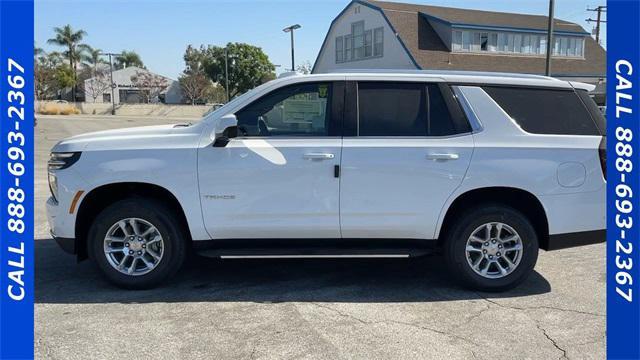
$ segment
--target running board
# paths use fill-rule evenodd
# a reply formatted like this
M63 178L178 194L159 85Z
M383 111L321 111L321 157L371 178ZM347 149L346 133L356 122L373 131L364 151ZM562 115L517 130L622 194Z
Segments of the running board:
M272 239L236 239L232 240L221 240L197 241L193 242L195 252L202 256L226 259L312 259L335 258L405 258L426 255L435 252L435 241L423 240L387 239Z
M222 259L310 259L333 258L407 258L411 256L408 254L387 254L369 255L347 254L337 254L333 255L219 255L218 257Z

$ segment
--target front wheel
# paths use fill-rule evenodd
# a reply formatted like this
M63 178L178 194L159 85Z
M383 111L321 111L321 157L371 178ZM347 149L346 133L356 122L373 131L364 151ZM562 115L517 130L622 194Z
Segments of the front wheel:
M185 240L179 224L174 213L161 203L150 199L141 198L118 201L105 209L97 216L89 231L88 241L92 257L108 280L121 287L133 289L142 289L154 287L164 281L176 272L183 263L185 255Z
M503 291L515 287L527 278L533 270L538 256L538 241L536 233L529 220L517 210L503 205L489 205L484 207L479 207L461 214L449 232L445 245L445 256L448 267L457 278L465 285L474 289L484 291Z

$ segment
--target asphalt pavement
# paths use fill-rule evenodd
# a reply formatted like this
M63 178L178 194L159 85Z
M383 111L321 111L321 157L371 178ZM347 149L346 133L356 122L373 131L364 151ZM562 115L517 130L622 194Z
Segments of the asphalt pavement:
M442 259L437 256L412 259L366 260L218 260L195 257L165 286L153 290L127 291L112 286L101 277L95 265L88 261L77 263L75 257L64 253L48 235L44 205L49 193L46 176L46 163L50 149L59 139L79 133L125 127L181 122L186 119L95 116L40 116L36 130L35 304L35 358L47 359L439 359L605 359L605 245L601 244L551 252L541 251L536 271L524 284L512 291L496 294L473 292L457 287L444 270Z

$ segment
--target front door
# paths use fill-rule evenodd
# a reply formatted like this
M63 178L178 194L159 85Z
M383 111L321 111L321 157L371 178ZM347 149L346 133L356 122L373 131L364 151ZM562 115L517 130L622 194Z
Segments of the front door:
M345 119L345 129L353 129L349 137L346 133L343 142L341 188L341 215L342 237L347 238L386 238L433 239L438 219L446 200L460 184L468 168L473 150L473 142L470 127L449 88L443 84L375 82L349 83L356 89L346 92L352 95L346 107L357 107L357 111L350 111L351 116Z
M339 178L335 177L335 166L339 165L341 154L341 130L344 84L328 82L295 84L277 89L253 102L235 114L238 120L238 136L231 139L225 147L208 146L200 149L198 162L201 199L205 226L213 239L236 238L340 238L339 211Z

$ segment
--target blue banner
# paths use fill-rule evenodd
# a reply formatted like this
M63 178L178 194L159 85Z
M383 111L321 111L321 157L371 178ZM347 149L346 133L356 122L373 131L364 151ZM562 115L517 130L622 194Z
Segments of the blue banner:
M34 327L33 308L34 304L33 227L33 205L34 179L33 175L34 135L34 111L33 107L34 89L34 70L33 53L34 41L33 0L0 0L0 204L0 359L28 359L34 357Z
M608 4L607 33L607 159L607 312L607 354L609 359L640 359L640 216L640 164L639 160L640 148L640 96L638 89L640 82L640 0L609 0Z

